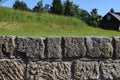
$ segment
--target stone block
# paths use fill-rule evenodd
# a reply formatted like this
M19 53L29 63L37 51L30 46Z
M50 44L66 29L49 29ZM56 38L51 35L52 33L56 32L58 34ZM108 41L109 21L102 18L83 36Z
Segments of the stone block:
M61 37L50 37L46 39L47 41L47 47L46 45L47 53L47 57L49 58L53 58L51 59L56 58L61 58L61 51L62 53L61 46Z
M16 47L16 54L17 58L21 58L26 59L24 58L35 59L43 59L44 57L44 46L43 39L42 38L38 38L26 37L16 37L15 41Z
M28 74L27 79L30 80L70 80L71 73L70 72L70 62L29 62L27 69L28 71L27 70Z
M113 48L111 42L112 42L112 38L104 37L86 37L86 41L87 53L87 57L94 58L111 58L113 55Z
M84 37L64 37L63 40L64 45L63 48L63 56L66 58L77 58L75 57L79 58L77 57L82 57L86 54L86 50L84 41Z
M24 67L23 63L19 60L0 60L0 80L24 80Z
M100 67L101 71L100 69L102 75L100 76L102 76L102 80L120 80L120 60L105 60L107 61L102 61Z
M0 36L0 57L1 59L6 58L14 58L13 54L14 56L14 46L15 48L14 43L14 37L10 36L12 37L8 36L10 37L6 36Z
M117 59L118 57L120 60L120 37L114 37L115 43L115 51L116 55L115 53Z
M89 62L85 61L75 61L73 64L74 69L73 67L74 70L73 71L73 75L74 79L72 80L98 80L99 78L99 66L97 61L87 61Z

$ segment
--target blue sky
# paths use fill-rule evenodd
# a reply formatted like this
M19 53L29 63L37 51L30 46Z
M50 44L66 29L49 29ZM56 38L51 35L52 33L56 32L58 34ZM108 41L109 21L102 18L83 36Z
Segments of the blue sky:
M120 12L120 0L69 0L76 4L80 6L79 7L88 11L88 12L92 12L90 11L95 8L98 9L98 13L101 15L105 15L112 7L116 12ZM21 0L24 1L26 4L27 2L28 7L32 9L37 3L37 2L41 0ZM10 0L6 1L6 2L2 4L2 6L11 7L12 7L12 6L15 1L16 0ZM47 4L45 3L51 4L52 2L52 0L43 0L43 4ZM63 2L66 0L62 0Z

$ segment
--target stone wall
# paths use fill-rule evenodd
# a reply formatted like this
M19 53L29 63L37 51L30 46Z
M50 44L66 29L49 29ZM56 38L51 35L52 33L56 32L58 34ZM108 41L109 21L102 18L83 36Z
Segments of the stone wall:
M4 36L0 36L0 80L120 80L120 37L111 37L113 38L107 37L50 37L44 38L24 37L20 37Z

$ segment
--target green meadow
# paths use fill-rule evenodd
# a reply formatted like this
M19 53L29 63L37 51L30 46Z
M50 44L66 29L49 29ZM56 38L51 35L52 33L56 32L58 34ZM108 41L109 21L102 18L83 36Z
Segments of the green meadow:
M91 26L88 26L87 24L80 20L72 17L68 17L56 15L44 13L40 14L41 13L36 13L23 11L15 10L13 9L0 7L0 35L4 35L21 36L30 36L39 37L56 36L108 36L110 37L115 36L119 36L120 34L120 32L118 31L106 30L98 28L95 28Z

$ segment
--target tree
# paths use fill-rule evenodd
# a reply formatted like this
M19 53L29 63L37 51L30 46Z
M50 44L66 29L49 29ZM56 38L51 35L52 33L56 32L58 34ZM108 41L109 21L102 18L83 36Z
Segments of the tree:
M0 0L0 2L6 1L4 0Z
M72 9L74 10L70 10L73 12L73 16L77 18L80 18L80 10L78 5L74 4L73 3L73 8Z
M94 10L93 8L91 14L97 14L97 9L95 8Z
M89 16L90 16L89 12L85 11L87 10L80 9L80 19L85 22L87 23L88 21Z
M45 4L44 8L44 12L49 12L50 10L50 5L49 4Z
M39 1L35 7L33 9L34 12L43 12L43 5L42 1L43 0Z
M3 3L4 2L8 0L0 0L0 3Z
M63 8L61 0L53 0L52 7L51 5L50 11L51 13L56 14L62 15L63 13Z
M87 23L91 26L98 27L99 25L99 19L100 17L97 13L97 9L95 8L96 9L92 9L91 15L89 16L88 21Z
M13 7L14 9L23 10L30 10L27 6L27 4L22 1L21 2L18 0L16 0L14 4L13 3Z
M80 18L80 10L79 6L68 0L66 0L66 2L64 4L64 15L66 16L70 16L78 18Z
M114 13L115 11L112 7L109 12Z
M70 2L69 0L66 0L65 4L64 2L64 15L69 16L73 16L73 2Z

